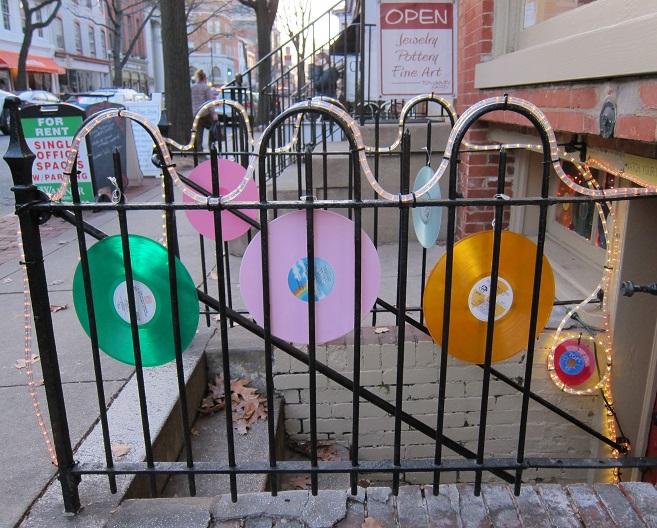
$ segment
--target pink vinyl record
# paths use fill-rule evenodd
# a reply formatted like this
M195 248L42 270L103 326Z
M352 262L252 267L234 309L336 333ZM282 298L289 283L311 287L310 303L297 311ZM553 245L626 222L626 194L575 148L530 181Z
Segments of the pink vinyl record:
M317 343L325 343L344 335L354 329L355 271L354 223L345 217L333 212L318 210L314 212L315 288L315 334ZM296 211L279 217L268 224L271 333L285 341L308 344L309 340L309 317L306 230L306 211ZM240 271L240 289L246 307L257 323L263 325L263 288L261 252L261 234L257 233L246 249ZM381 273L379 257L375 247L365 232L361 231L362 240L361 281L361 307L360 320L365 318L375 303L380 285Z
M225 195L237 188L242 181L247 170L237 163L227 159L219 158L218 163L219 186L221 196ZM186 215L193 227L201 234L210 239L215 240L214 215L211 211L203 210L187 210ZM247 232L251 226L246 222L229 211L224 210L221 214L223 240L228 241L236 239ZM207 160L193 169L189 176L190 180L207 190L212 191L211 161ZM259 199L257 185L250 179L247 185L241 194L236 198L240 201L255 201ZM254 209L239 210L250 218L256 219L258 215L258 210ZM194 202L192 198L184 194L183 202Z

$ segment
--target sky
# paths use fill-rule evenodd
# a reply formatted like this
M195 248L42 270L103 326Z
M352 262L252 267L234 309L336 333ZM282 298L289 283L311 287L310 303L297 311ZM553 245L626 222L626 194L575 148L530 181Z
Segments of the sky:
M339 30L339 18L332 16L329 29L328 17L324 17L321 24L317 24L315 35L315 41L318 46L328 41L331 34L336 34ZM311 14L309 20L313 20L321 15L328 9L337 3L338 0L311 0ZM280 0L278 13L279 19L284 12L283 6L286 5L289 12L293 11L300 2L299 0ZM281 42L285 42L289 38L278 20L277 23L281 36Z

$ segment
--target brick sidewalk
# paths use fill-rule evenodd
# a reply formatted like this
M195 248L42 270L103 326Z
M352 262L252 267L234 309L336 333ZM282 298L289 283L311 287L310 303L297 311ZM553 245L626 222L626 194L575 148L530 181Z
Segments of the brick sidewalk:
M19 257L19 252L17 235L18 227L18 218L14 215L0 216L0 265ZM54 239L74 228L71 224L59 218L52 217L47 223L40 228L42 243ZM142 185L129 187L125 194L128 201L136 198L142 194L150 190L161 182L161 178L144 178Z

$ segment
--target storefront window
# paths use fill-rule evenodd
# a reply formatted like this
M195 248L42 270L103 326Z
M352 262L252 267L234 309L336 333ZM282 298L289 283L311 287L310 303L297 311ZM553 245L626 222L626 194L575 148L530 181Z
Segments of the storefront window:
M528 28L554 17L582 6L591 3L596 0L525 0L524 11L524 28Z
M602 223L602 219L598 213L598 209L594 203L585 202L577 203L562 203L555 206L554 220L561 226L585 239L595 246L606 249L607 244ZM603 171L592 168L591 173L601 189L610 189L614 187L615 177ZM562 165L566 173L574 182L583 187L587 187L584 177L572 163L564 161ZM557 191L557 196L576 196L575 191L569 188L563 181L559 180ZM609 214L609 210L606 204L600 204L605 220Z

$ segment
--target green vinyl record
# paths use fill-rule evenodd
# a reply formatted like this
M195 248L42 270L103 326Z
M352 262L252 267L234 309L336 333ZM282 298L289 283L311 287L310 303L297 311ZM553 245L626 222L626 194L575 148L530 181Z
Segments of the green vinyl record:
M159 366L175 359L175 352L167 250L155 241L138 235L128 235L133 277L137 321L142 363L144 367ZM114 235L101 240L88 249L88 257L99 348L113 358L126 364L135 365L135 361L121 235ZM183 352L189 346L197 330L199 315L198 299L195 285L185 266L177 257L175 262L178 297L181 343ZM76 313L85 331L90 335L88 313L81 264L79 264L74 275L73 286L73 297Z

